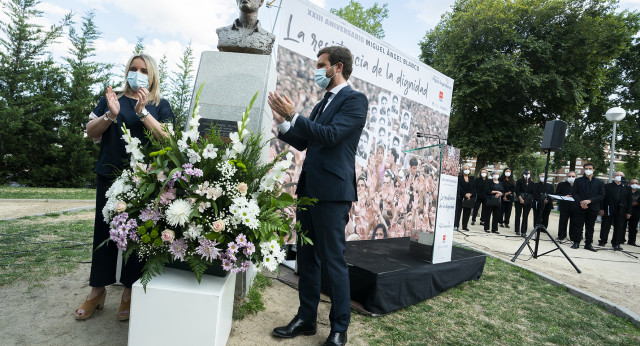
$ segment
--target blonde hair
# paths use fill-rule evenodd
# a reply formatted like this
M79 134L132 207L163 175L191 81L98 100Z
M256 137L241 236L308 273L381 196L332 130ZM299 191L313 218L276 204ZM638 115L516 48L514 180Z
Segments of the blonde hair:
M134 59L139 58L145 62L147 69L147 74L149 82L148 91L149 89L149 94L148 98L150 103L152 103L156 106L158 106L161 100L158 68L154 59L150 56L144 53L140 53L132 56L126 64L124 73L125 77L125 85L123 90L118 94L118 98L126 94L136 94L136 92L132 89L127 80L127 76L132 63Z

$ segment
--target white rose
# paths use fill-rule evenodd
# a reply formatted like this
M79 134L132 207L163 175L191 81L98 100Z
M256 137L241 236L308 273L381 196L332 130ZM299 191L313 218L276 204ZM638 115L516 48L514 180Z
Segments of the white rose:
M218 220L214 222L212 227L215 232L222 232L225 228L225 224L223 220Z
M248 189L248 185L245 183L239 183L237 187L237 188L241 195L246 195Z
M163 242L168 242L170 243L174 241L175 235L174 231L173 231L169 229L165 229L161 234L161 238Z
M127 207L127 204L123 201L118 201L115 206L115 210L120 213L126 211Z

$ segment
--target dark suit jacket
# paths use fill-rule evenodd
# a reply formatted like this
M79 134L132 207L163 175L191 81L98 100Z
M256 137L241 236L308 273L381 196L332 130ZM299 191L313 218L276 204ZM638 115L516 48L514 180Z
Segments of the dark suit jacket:
M616 182L613 182L605 184L605 196L604 201L601 205L601 209L605 211L605 215L611 215L611 212L615 209L620 210L620 214L631 214L632 199L631 188L627 186L618 186L614 183ZM616 202L616 188L620 188L620 200Z
M285 134L279 134L278 138L284 141L300 151L306 150L306 156L298 182L297 193L324 201L356 201L355 156L360 136L366 121L368 106L368 100L364 94L354 90L350 86L346 86L337 93L321 115L313 121L306 117L299 115L291 128ZM312 110L311 116L318 112L319 103Z
M477 199L480 200L486 200L486 187L488 183L491 179L487 178L484 179L480 176L475 179L475 188L477 195Z
M589 207L590 210L599 212L600 208L600 204L604 201L605 194L604 187L604 183L599 179L593 177L591 183L586 176L575 179L572 191L572 196L574 199L574 206L581 210L582 210L579 204L582 200L591 200Z
M458 177L458 188L457 186L458 199L463 199L467 193L471 193L471 198L474 198L476 193L474 177L470 175L468 176L469 178L469 182L465 182L464 177L461 173Z
M556 188L555 194L558 195L562 196L571 195L572 189L572 187L570 183L566 181L563 181L558 184ZM571 207L572 202L570 201L566 201L560 200L558 201L559 207L559 209L564 210L569 210Z

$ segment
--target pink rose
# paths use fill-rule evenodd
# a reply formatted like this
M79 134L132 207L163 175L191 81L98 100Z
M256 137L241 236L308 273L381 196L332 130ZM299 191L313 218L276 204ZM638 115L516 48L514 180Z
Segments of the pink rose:
M237 187L237 188L241 195L245 195L246 194L248 189L248 185L245 183L239 183Z
M127 207L127 205L126 203L122 201L118 201L115 206L115 210L120 213L126 211Z
M223 220L218 220L213 223L213 230L218 233L223 231L225 228L225 224Z
M169 229L165 229L161 234L161 237L162 241L172 243L175 237L175 232Z

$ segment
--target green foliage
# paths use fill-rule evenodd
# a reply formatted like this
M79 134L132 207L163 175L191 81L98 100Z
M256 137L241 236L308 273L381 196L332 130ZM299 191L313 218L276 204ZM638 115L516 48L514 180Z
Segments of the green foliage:
M572 123L584 120L580 115L590 110L609 94L602 94L605 83L609 79L608 69L628 48L633 36L638 30L638 19L628 13L615 13L616 0L458 0L437 26L426 34L421 44L421 60L455 80L449 139L454 146L461 148L462 156L476 156L480 166L486 162L513 162L538 150L545 121L559 119ZM588 115L587 129L574 142L585 143L588 135L593 128L593 116Z
M350 23L369 33L375 37L382 39L385 37L385 33L382 27L382 21L388 17L388 8L386 3L379 7L377 1L372 7L365 9L358 1L350 0L349 4L342 8L330 10L332 13L344 19Z
M194 58L190 42L184 51L181 59L177 66L179 71L173 73L173 75L170 79L172 92L169 101L172 107L176 121L176 126L183 129L186 123L191 99L191 94L193 90L193 80Z
M167 252L161 255L157 254L148 258L143 268L142 274L140 279L142 285L146 293L146 286L154 276L164 274L164 268L165 264L169 263L169 256ZM115 246L112 243L111 246Z
M249 290L247 297L241 301L236 303L233 312L233 320L241 320L250 315L254 315L261 311L266 310L262 298L262 292L264 292L266 288L272 286L271 280L267 277L260 273L257 273L256 277L254 278L253 285Z
M145 48L144 43L144 37L142 36L137 36L137 41L133 51L133 55L135 55L143 53Z
M22 187L18 187L0 186L0 197L8 199L75 199L96 200L96 189L87 189L71 188L67 189L55 188L44 188Z

